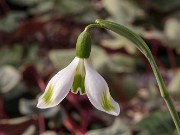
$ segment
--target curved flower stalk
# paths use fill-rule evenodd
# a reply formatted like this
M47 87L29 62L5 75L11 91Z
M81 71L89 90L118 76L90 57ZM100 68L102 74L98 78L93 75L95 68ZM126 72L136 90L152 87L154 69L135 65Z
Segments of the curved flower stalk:
M76 46L76 56L72 62L65 68L57 73L48 83L44 93L39 97L37 107L40 108L47 108L52 107L57 105L66 97L70 90L71 88L71 92L75 93L76 94L79 92L81 95L86 94L90 101L97 109L105 112L109 114L117 116L120 112L120 108L118 103L114 101L110 94L108 85L102 76L94 70L89 59L91 48L91 42L89 34L86 30L82 32L78 38Z
M100 27L111 30L112 31L118 34L127 38L132 41L141 52L145 55L149 62L151 66L157 81L161 95L163 98L168 108L172 118L174 122L177 129L178 134L180 135L180 120L178 115L173 104L168 92L161 75L154 59L150 50L147 45L144 41L140 36L136 34L132 31L125 27L119 24L112 22L106 21L101 19L97 19L96 22L98 24L94 25L95 27ZM94 26L92 25L90 25L89 28L93 27Z

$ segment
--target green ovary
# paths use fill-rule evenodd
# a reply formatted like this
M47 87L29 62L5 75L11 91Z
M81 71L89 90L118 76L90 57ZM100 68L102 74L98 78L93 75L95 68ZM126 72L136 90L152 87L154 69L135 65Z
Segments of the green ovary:
M52 101L53 88L52 84L50 84L43 96L42 99L45 104L50 104Z
M110 97L109 97L107 92L103 92L101 103L102 108L106 111L109 112L115 109L114 106L111 105L110 101Z

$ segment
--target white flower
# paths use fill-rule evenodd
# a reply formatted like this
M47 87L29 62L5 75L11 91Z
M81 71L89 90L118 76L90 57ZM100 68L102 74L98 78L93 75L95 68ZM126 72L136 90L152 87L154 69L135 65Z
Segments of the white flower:
M39 97L37 107L40 108L47 108L55 106L59 104L66 96L70 90L74 93L87 94L88 97L90 101L97 109L105 112L109 114L117 116L120 112L120 108L118 103L116 103L110 95L109 88L106 82L102 76L95 71L92 67L89 59L87 58L81 58L75 57L73 61L65 68L57 73L49 82L45 90L44 94Z

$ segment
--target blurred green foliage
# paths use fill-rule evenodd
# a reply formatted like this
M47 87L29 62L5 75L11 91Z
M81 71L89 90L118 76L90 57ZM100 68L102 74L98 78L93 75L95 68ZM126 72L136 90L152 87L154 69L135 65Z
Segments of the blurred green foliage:
M102 134L121 135L176 135L175 128L169 114L164 106L157 90L156 81L150 70L150 66L140 53L130 41L111 32L100 29L94 29L90 31L93 40L91 60L95 69L102 74L109 84L111 94L120 104L122 109L120 116L115 118L91 108L86 97L75 95L71 95L59 106L45 110L36 109L37 98L44 89L46 83L52 75L69 64L75 56L75 45L77 37L84 27L90 23L94 23L95 19L100 18L110 20L123 25L131 29L140 35L146 41L152 52L160 68L171 95L175 98L176 107L179 109L179 101L180 89L179 85L180 47L180 13L179 9L180 5L180 0L45 0L7 0L5 1L0 1L0 129L6 134L12 135L27 134L58 134L74 134L78 135L87 132L88 135L98 135Z

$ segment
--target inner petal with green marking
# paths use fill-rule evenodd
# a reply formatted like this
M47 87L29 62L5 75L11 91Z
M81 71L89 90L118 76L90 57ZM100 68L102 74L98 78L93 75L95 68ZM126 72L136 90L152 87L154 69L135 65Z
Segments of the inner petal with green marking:
M109 112L115 109L114 106L111 105L110 101L110 97L106 91L104 92L103 93L101 103L102 108L106 111Z
M86 75L85 70L84 63L84 59L80 59L79 62L78 67L77 65L76 71L74 77L74 79L72 87L72 92L76 94L78 93L78 90L82 96L84 94L86 93L85 90L84 82L85 80L85 73Z
M47 86L47 89L42 98L42 99L45 105L46 103L47 105L51 103L52 102L52 98L53 90L54 89L51 83L48 88Z

